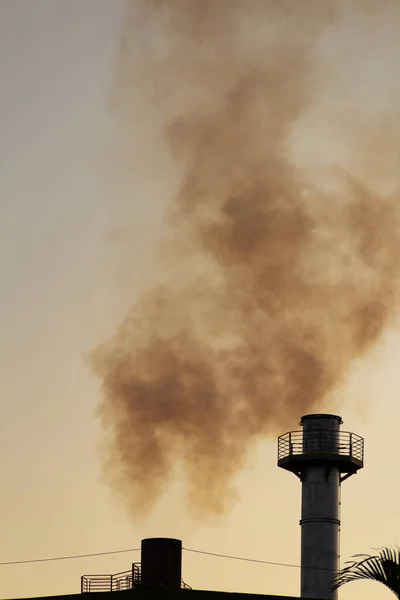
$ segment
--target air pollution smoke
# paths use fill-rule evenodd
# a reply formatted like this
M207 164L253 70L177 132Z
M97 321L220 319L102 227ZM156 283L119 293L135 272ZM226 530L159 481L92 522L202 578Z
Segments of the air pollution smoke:
M335 27L340 17L333 8L341 3L311 0L138 0L132 2L126 18L113 91L114 109L122 120L135 121L135 108L129 104L129 90L136 86L147 95L149 110L162 117L161 144L166 140L171 153L183 171L174 201L166 208L165 225L173 234L176 261L186 265L181 278L174 277L142 292L112 338L93 352L93 364L103 386L100 414L108 446L107 472L113 484L123 494L133 516L148 514L174 475L176 466L184 470L189 510L197 516L225 511L233 495L233 477L241 470L253 443L296 424L302 414L329 408L332 395L343 382L353 363L376 343L397 311L400 243L396 197L379 194L343 169L333 170L326 176L335 182L335 188L317 184L294 162L290 143L297 123L313 104L318 73L317 42L327 27Z

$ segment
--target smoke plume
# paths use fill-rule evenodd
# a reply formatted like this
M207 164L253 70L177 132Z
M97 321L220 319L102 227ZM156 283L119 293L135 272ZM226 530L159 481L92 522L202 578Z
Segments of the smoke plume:
M132 86L140 87L162 122L164 139L183 170L179 190L166 212L166 223L175 236L176 259L187 265L180 280L172 279L144 292L111 339L93 353L93 365L103 384L100 414L109 441L108 472L135 515L149 512L172 476L177 463L185 470L190 508L195 514L223 511L229 502L233 476L240 470L253 443L293 425L303 413L329 408L329 398L346 376L354 360L364 354L379 338L397 310L400 243L396 205L399 199L370 190L360 179L338 169L328 175L336 181L335 192L312 181L294 162L290 145L295 125L313 103L318 72L317 43L326 27L334 27L338 17L332 7L339 3L316 0L145 0L132 3L127 18L118 60L113 107L123 120L136 118L128 97Z

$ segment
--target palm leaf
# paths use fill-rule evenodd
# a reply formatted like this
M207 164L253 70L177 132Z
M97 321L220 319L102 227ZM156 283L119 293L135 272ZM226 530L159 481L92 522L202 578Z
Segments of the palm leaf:
M352 581L368 579L382 583L392 591L400 599L400 548L383 548L375 551L378 553L373 555L360 554L353 557L354 560L347 562L345 568L334 576L333 590L337 589L344 584Z

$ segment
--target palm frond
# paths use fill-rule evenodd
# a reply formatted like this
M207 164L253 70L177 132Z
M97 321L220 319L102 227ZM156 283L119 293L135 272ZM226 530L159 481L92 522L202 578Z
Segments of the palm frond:
M387 547L376 550L377 554L373 555L362 554L354 556L352 561L347 562L345 568L334 576L333 590L337 589L344 584L352 581L368 579L379 582L386 586L400 599L400 549Z

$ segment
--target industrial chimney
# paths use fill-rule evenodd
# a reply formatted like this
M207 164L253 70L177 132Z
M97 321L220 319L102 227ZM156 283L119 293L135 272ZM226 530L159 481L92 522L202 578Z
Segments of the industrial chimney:
M304 430L285 433L278 440L278 466L296 474L302 483L301 544L301 597L333 600L337 599L337 591L332 591L333 575L339 570L339 537L340 525L339 512L341 483L363 467L364 453L364 439L353 433L340 431L341 417L328 414L311 414L302 417L300 424Z
M161 589L172 591L181 589L182 575L182 544L181 540L169 538L150 538L142 540L141 549L141 586L148 587L163 588Z
M170 538L150 538L142 540L141 551L141 563L133 563L131 571L126 571L111 575L82 575L81 580L81 593L102 592L110 592L145 588L153 592L161 590L172 592L182 589L188 590L192 589L182 581L182 544L181 540Z

